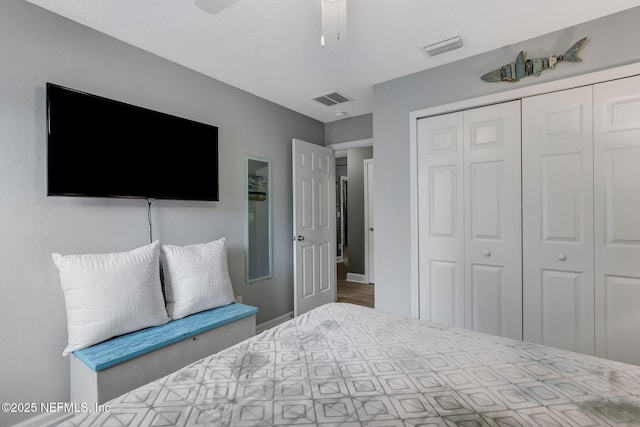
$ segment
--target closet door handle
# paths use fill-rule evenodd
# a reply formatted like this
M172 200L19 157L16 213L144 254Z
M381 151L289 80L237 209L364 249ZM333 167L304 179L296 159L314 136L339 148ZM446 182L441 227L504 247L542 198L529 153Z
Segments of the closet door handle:
M560 253L557 255L557 259L561 261L565 261L567 258L566 254Z
M484 256L486 257L490 257L492 254L490 250L485 250L483 253Z

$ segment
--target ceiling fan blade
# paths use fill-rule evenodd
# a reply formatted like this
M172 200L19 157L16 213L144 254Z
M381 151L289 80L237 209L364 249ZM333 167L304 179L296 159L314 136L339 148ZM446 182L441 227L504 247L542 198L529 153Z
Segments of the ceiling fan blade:
M195 0L195 4L201 9L206 12L212 14L216 14L230 6L239 1L240 0Z

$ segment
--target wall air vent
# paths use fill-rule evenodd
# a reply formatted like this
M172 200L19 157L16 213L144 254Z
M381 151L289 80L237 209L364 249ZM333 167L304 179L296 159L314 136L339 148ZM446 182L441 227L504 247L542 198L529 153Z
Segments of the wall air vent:
M424 46L422 50L431 57L460 48L464 45L460 36L457 36L440 42Z
M346 102L354 100L353 99L345 95L338 92L334 92L329 94L324 95L314 98L314 100L323 104L327 106L332 106L338 104Z

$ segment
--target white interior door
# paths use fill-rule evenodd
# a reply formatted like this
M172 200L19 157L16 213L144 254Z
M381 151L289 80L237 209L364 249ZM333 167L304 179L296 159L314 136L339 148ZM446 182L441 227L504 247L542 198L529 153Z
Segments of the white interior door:
M333 149L294 139L292 143L293 196L294 282L294 315L297 316L323 304L336 301L336 244L335 205L336 201L335 190L335 161Z
M419 255L419 318L450 326L464 327L464 233L462 209L463 201L463 112L419 119L417 124L418 189Z
M365 248L366 252L365 257L365 271L368 283L375 283L374 243L374 195L373 184L374 186L373 175L374 163L373 159L366 159L364 162L364 169L365 177L364 181L365 185L364 193L365 201Z
M473 330L522 340L521 184L521 154L520 101L513 101L464 111L464 174L465 261L465 327Z
M524 340L588 354L594 354L593 201L593 166L592 87L583 87L523 99L523 244Z
M640 364L640 121L640 76L594 85L594 173L595 177L594 196L595 247L596 261L595 265L596 315L596 355L629 363Z

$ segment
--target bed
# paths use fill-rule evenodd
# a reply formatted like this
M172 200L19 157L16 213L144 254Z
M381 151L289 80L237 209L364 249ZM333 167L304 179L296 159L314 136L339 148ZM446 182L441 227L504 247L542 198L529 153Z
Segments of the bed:
M431 324L349 304L332 303L314 310L112 400L103 411L79 413L60 425L65 427L121 425L132 426L250 426L259 425L346 426L499 426L541 425L581 426L640 425L640 367L514 340Z

